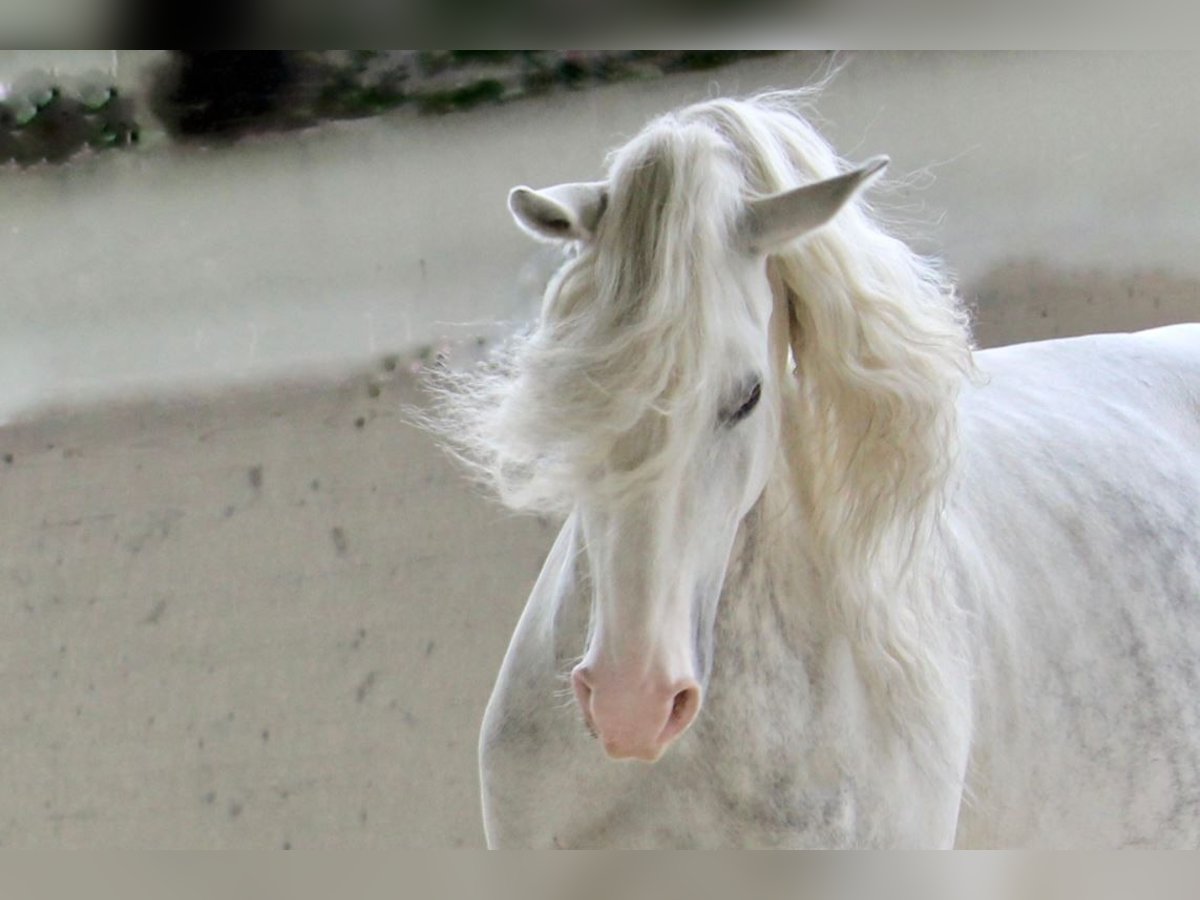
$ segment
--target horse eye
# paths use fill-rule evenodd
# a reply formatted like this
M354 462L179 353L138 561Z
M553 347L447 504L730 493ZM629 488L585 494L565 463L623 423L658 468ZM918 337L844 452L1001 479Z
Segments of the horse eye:
M742 404L735 410L727 414L723 417L727 425L733 425L739 422L748 416L754 409L758 403L761 397L761 381L756 381L750 390Z

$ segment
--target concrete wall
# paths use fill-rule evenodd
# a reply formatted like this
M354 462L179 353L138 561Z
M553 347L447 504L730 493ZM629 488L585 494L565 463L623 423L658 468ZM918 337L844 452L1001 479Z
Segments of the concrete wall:
M423 435L401 422L399 405L418 399L409 365L429 341L494 332L494 320L526 316L547 263L509 225L502 201L508 185L595 177L605 150L652 114L706 95L804 83L821 58L803 53L699 75L623 85L442 119L385 118L203 152L162 146L88 159L66 169L1 173L0 271L6 273L0 303L0 600L7 625L0 633L0 726L6 753L0 788L0 842L7 846L479 846L474 747L478 720L513 624L553 533L552 524L510 517L469 490ZM887 151L909 183L890 197L902 218L924 222L922 246L941 247L976 303L982 343L1198 319L1200 98L1183 89L1200 75L1197 56L887 55L856 57L819 104L828 135L851 158Z

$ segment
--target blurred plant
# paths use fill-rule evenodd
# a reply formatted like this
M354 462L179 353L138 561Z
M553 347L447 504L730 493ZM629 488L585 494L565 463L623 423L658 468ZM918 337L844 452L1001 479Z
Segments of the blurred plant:
M309 127L327 121L375 116L408 104L421 114L447 114L547 93L559 89L577 90L609 82L718 67L765 51L613 51L467 50L210 51L172 50L146 74L145 106L174 140L203 143L229 142L249 134ZM134 146L141 132L133 99L119 94L110 77L92 76L71 84L59 84L46 73L33 72L12 86L0 86L0 163L64 162L82 151Z
M25 166L41 163L61 163L86 150L102 150L136 144L141 130L134 116L134 103L100 75L86 76L68 83L55 83L45 72L31 72L13 86L6 86L0 102L0 164L9 163Z
M350 51L173 51L170 60L156 72L151 90L151 106L170 134L182 139L223 139L251 132L312 125L330 119L348 119L376 115L409 103L423 114L444 114L544 93L559 87L574 89L622 79L719 66L764 51L654 51L358 50Z

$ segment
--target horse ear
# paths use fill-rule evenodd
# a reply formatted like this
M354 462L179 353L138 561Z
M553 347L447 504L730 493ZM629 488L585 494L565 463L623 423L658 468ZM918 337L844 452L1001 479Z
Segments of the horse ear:
M743 236L748 247L757 252L768 252L825 224L864 186L889 163L888 157L878 155L859 168L846 174L759 199L750 202L746 214Z
M513 188L508 195L508 206L517 224L524 230L536 238L546 240L591 240L607 202L607 185L603 182L563 184L539 191L523 186Z

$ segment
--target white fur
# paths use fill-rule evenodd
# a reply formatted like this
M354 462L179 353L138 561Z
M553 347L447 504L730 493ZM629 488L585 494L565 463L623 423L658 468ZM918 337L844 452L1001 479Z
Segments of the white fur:
M1200 716L1192 699L1200 682L1200 329L972 353L963 309L940 270L878 227L862 199L853 199L823 227L771 252L744 238L749 208L846 170L828 145L794 110L796 95L769 95L749 101L712 100L658 120L611 158L604 211L548 291L540 322L489 369L449 379L442 392L442 431L512 507L568 515L515 635L486 717L481 741L485 819L493 845L739 846L1194 843L1200 836ZM653 766L609 762L563 696L565 673L583 656L631 671L630 684L655 672L699 677L707 697L695 725ZM720 424L754 374L763 378L760 408L736 426Z

